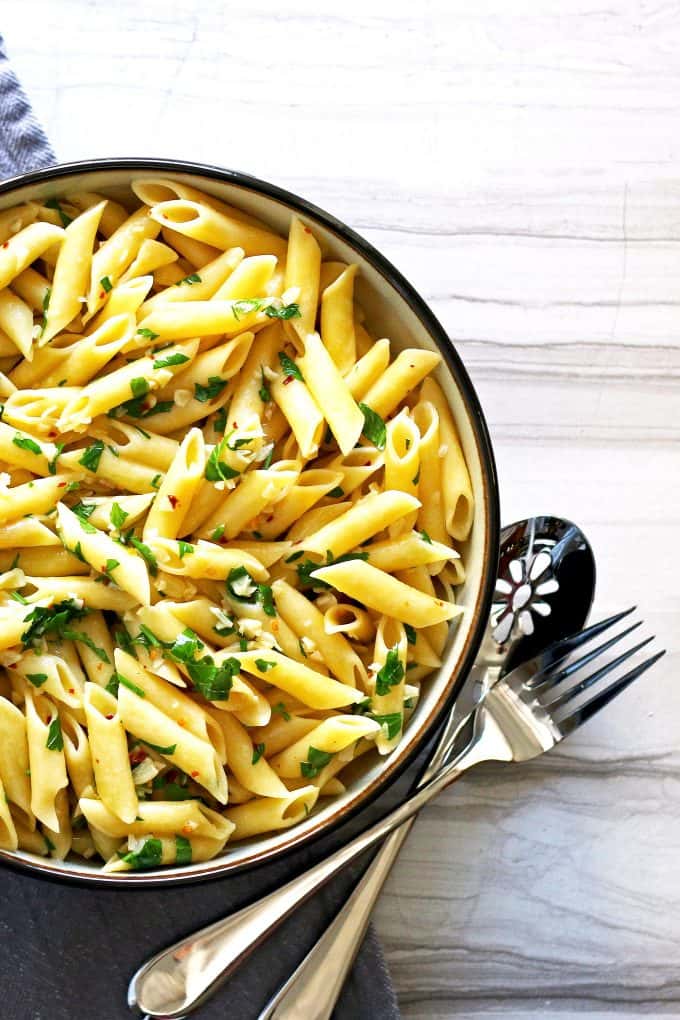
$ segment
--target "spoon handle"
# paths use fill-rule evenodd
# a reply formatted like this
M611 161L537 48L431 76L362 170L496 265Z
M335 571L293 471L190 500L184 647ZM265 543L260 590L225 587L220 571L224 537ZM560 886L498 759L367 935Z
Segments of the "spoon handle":
M128 992L128 1004L151 1016L175 1020L192 1011L212 993L287 916L350 862L412 817L433 797L470 767L488 758L485 748L484 729L482 725L476 727L471 741L461 754L393 811L333 854L285 885L246 907L191 935L158 954L143 966L132 978ZM487 714L482 709L476 717L481 721Z

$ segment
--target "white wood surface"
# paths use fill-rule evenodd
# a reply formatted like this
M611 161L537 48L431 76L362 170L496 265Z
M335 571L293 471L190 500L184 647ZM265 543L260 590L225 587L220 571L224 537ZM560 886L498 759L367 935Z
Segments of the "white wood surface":
M173 0L23 0L3 5L1 25L13 61L61 160L108 155L159 155L191 158L247 170L305 195L367 235L416 284L450 332L479 390L495 440L505 522L536 512L557 512L579 521L593 542L599 565L597 611L603 614L636 601L670 651L664 663L563 749L531 767L481 770L458 784L423 814L380 903L377 919L406 1018L607 1017L680 1015L677 951L680 931L680 687L678 683L680 472L680 13L672 2L576 0L348 0L341 6L322 0L254 0L249 5Z

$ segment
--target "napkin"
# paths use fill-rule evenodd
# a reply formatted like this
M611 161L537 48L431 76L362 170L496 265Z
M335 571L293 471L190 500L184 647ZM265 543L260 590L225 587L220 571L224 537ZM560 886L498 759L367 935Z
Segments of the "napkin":
M273 889L328 854L401 798L416 776L412 772L372 810L338 832L275 863L260 866L246 874L198 885L147 890L111 890L54 883L4 869L0 872L0 980L2 1020L125 1020L131 1016L126 1006L127 981L142 962L168 944ZM244 1020L255 1020L267 1000L287 978L342 905L367 864L367 859L346 870L294 915L251 957L246 966L195 1015L200 1020L216 1020L227 1016ZM56 163L55 156L8 61L4 43L0 35L0 179ZM334 1020L398 1020L399 1012L390 976L374 931L370 928L337 1006Z

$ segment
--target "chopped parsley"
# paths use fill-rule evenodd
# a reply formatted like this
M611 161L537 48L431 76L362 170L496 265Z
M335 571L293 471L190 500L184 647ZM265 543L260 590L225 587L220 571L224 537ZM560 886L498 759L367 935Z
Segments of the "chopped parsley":
M69 628L64 628L61 632L61 636L66 639L75 641L86 645L103 663L110 664L110 660L104 648L97 646L91 637L80 631L73 630Z
M43 316L40 335L43 336L47 327L48 319L48 315L47 315L50 303L52 288L47 286L42 302Z
M261 385L258 392L259 396L263 403L268 403L271 399L271 394L265 378L264 367L261 365Z
M120 562L114 559L107 559L105 567L104 573L110 575L113 570L120 566Z
M277 614L273 599L271 587L265 584L257 584L257 599L262 606L264 613L271 617L275 617Z
M151 487L155 490L157 490L160 488L161 474L159 473L153 476L151 483Z
M227 419L226 407L221 407L216 411L213 423L213 429L215 433L223 435L226 429Z
M137 328L137 334L150 341L158 338L161 334L156 333L150 329L145 327Z
M192 273L177 282L176 286L181 286L182 284L191 285L202 282L201 276L197 273Z
M25 673L26 678L31 684L37 688L40 688L48 679L48 675L44 673Z
M271 709L272 713L281 715L282 718L286 721L290 721L292 717L290 713L287 710L284 703L280 701L274 705L273 705Z
M278 357L284 374L288 379L292 378L302 382L304 382L304 378L296 363L283 351L278 351Z
M82 456L77 462L93 473L97 472L104 448L103 440L97 439L93 444L85 449Z
M154 360L153 365L153 369L159 369L167 367L176 366L184 364L190 360L189 357L179 352L177 352L158 359ZM154 334L155 337L158 334Z
M337 486L330 490L327 495L332 498L340 498L345 495L344 491L341 486Z
M123 675L119 673L116 674L118 683L122 685L131 691L137 696L144 699L147 695L143 689Z
M153 837L145 840L139 850L129 852L125 854L121 854L121 860L135 870L140 870L158 867L162 861L162 843L159 838Z
M205 479L213 482L230 480L238 476L241 473L220 459L226 449L230 449L228 442L229 437L225 437L214 447L207 460L204 475Z
M264 313L267 317L276 319L285 320L301 317L301 313L297 302L279 307L272 305L267 305L264 309Z
M143 377L136 377L131 380L130 385L131 392L136 399L144 396L149 392L150 388L149 382Z
M113 527L117 530L121 529L129 515L128 513L124 511L118 503L114 502L111 509L110 517L110 521Z
M194 546L188 542L180 540L178 543L179 555L181 561L186 555L194 554Z
M150 573L152 576L156 576L158 571L158 564L155 556L149 546L135 537L130 537L130 543L140 554L146 562Z
M104 291L108 293L113 289L113 285L108 275L100 278L100 283Z
M255 665L260 672L265 673L271 669L276 668L277 664L276 662L259 658L255 660Z
M386 427L385 422L382 417L365 403L360 403L358 405L364 416L364 426L362 430L364 436L379 450L384 450L386 443Z
M179 865L188 864L192 863L192 846L189 840L185 837L181 835L175 835L175 863Z
M43 452L42 449L36 441L17 432L12 440L13 444L20 448L40 456Z
M56 198L52 198L45 202L45 207L55 210L58 214L64 229L73 221L71 217L68 216Z
M376 679L376 686L375 690L377 695L385 695L389 693L392 687L396 685L402 681L405 673L404 668L400 660L397 646L388 650L384 664L377 674Z
M386 729L387 740L391 740L398 736L402 728L403 717L401 712L380 715L373 713L372 718Z
M419 532L419 534L421 539L428 544L433 545L432 540L428 533L424 530Z
M59 716L56 714L50 723L46 743L46 748L50 750L62 751L64 746L63 742L63 738Z
M251 602L257 591L257 587L247 569L243 566L230 569L226 582L226 588L230 597L236 601L244 603L245 602ZM239 594L234 587L238 582L244 578L248 579L248 588L251 589L247 594Z
M251 764L254 765L261 759L264 754L265 750L265 743L259 743L254 746L253 753L251 761Z
M218 376L210 376L206 385L196 382L194 387L195 393L195 398L200 402L208 402L221 394L227 384L227 381Z
M56 451L52 459L48 460L48 470L50 475L55 475L57 468L57 462L63 451L65 443L56 443L55 446ZM76 483L68 483L71 484L78 484Z
M415 628L408 624L403 624L408 644L415 645L417 641L417 636Z
M175 753L177 745L176 743L171 745L165 746L157 745L153 744L147 740L142 742L148 747L160 754L166 756L171 756Z
M301 775L305 778L313 778L317 777L322 769L331 761L333 754L329 752L322 751L310 745L308 748L307 760L301 762L300 767Z
M22 633L21 638L24 648L34 645L37 641L50 635L62 636L63 629L70 621L83 618L89 611L85 608L79 606L73 599L67 599L59 602L50 607L35 606L24 619L30 626Z

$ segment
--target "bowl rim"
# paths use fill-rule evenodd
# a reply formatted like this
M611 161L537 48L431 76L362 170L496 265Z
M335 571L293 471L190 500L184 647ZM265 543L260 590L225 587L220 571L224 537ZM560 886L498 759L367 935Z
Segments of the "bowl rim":
M500 509L497 470L489 431L476 390L462 361L446 331L420 294L398 269L366 239L332 214L293 192L244 172L194 161L154 157L104 157L58 164L17 175L0 182L0 197L19 189L90 173L125 171L167 175L190 174L263 195L319 223L359 253L403 299L431 337L460 390L468 415L481 466L485 527L481 582L477 602L477 618L473 622L457 663L458 677L432 711L431 718L414 739L413 746L396 761L389 763L355 800L342 811L301 836L294 838L295 826L287 831L292 834L289 842L277 847L258 851L256 845L248 858L239 862L214 860L205 862L200 871L177 869L149 872L105 873L86 870L60 870L42 863L42 859L28 860L0 850L0 862L11 868L49 881L106 888L159 887L169 885L186 885L239 875L263 865L278 862L328 836L373 804L404 772L436 731L450 708L473 664L482 640L490 610L495 582L500 533Z

